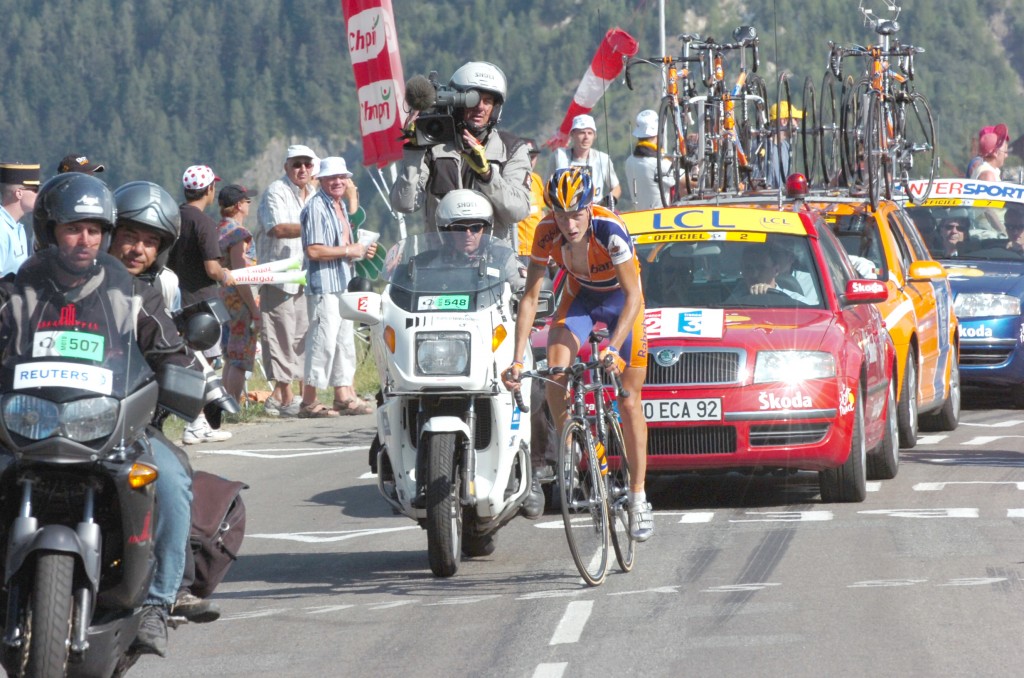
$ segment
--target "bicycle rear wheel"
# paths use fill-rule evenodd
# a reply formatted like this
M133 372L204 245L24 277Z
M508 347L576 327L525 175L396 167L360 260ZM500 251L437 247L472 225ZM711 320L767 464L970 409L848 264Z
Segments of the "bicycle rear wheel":
M584 581L591 586L600 585L605 579L608 562L609 538L608 511L605 480L601 473L592 447L588 446L588 437L583 423L578 420L569 420L563 429L559 454L558 475L565 532L572 557Z
M761 77L751 74L744 85L742 100L737 102L736 114L738 125L740 144L747 154L747 165L740 168L743 182L747 190L761 188L766 185L769 168L769 153L770 133L768 117L766 85Z
M924 96L917 92L912 92L903 109L903 125L902 143L899 152L897 173L901 188L910 198L909 181L921 182L921 189L915 191L912 199L919 204L927 199L931 191L937 166L937 156L934 124L930 106Z
M843 101L843 90L840 81L831 71L827 70L822 83L818 114L818 122L820 126L815 126L813 135L819 139L822 180L825 187L835 188L839 186L840 175L842 167L842 143L840 134L841 122L841 109Z
M867 132L867 107L873 95L869 80L863 78L854 85L850 76L842 88L844 92L841 113L841 123L840 130L843 172L846 185L852 189L869 190L868 174L869 136Z
M656 175L663 207L669 207L678 197L679 188L684 178L685 140L678 116L680 112L677 106L670 100L666 99L659 109L657 149L657 168Z
M882 195L891 200L892 169L892 143L889 130L892 121L888 113L888 108L879 97L872 97L868 105L865 140L867 168L868 196L872 209L876 208Z
M803 120L800 126L799 143L800 149L798 155L800 162L800 170L807 179L809 186L815 186L818 182L819 177L818 170L818 143L819 139L816 95L812 79L809 75L805 80L802 93Z
M611 539L619 566L625 572L631 571L635 563L636 543L630 536L628 509L628 492L630 485L630 472L626 456L623 436L618 418L613 410L606 411L607 439L607 454L609 459L618 458L618 467L609 470L608 477L609 516L611 523Z

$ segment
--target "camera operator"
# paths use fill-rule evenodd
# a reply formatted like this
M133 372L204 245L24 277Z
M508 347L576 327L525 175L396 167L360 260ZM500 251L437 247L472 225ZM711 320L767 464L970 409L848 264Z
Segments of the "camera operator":
M411 78L407 86L406 102L415 111L406 126L406 144L399 175L390 192L391 206L398 212L411 213L425 207L428 230L436 230L435 215L438 203L450 191L461 188L475 189L489 199L494 209L494 236L509 241L514 248L517 237L515 225L530 213L530 164L527 145L513 134L496 131L506 97L506 78L500 69L488 62L469 62L455 71L448 84L452 90L467 95L460 100L422 76ZM424 135L425 119L438 120L437 111L443 111L447 101L454 101L447 112L454 121L454 133L442 125L440 134Z

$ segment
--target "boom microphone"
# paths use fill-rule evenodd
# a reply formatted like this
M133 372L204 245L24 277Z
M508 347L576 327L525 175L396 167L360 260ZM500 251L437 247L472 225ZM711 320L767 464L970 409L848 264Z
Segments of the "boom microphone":
M424 111L431 109L434 105L436 100L436 90L429 80L425 76L419 75L415 75L408 80L406 84L405 100L407 105L413 110Z

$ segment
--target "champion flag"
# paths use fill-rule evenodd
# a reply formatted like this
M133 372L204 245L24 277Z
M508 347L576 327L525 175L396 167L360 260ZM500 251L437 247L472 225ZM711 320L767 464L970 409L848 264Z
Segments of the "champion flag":
M363 148L363 165L381 167L402 158L402 130L401 109L405 96L405 86L391 0L341 0L345 23L348 49L352 64L357 93Z
M590 112L614 80L623 71L623 57L635 56L638 51L638 41L621 28L612 28L606 33L578 87L564 119L557 134L545 144L552 148L566 147L573 119L578 115Z

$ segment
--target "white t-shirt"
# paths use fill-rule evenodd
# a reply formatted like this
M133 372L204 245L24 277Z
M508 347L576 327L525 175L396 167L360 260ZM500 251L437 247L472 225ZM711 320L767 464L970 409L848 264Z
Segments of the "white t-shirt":
M657 180L657 158L631 155L627 159L625 165L625 172L627 180L627 186L633 199L634 209L639 210L662 208L662 199ZM671 164L669 160L663 159L663 182L667 188L672 186L672 179L669 175Z
M552 172L557 169L573 166L590 166L591 174L595 192L594 201L598 203L615 188L620 184L612 162L610 156L605 153L592 148L588 152L586 156L578 159L573 157L570 162L571 150L566 148L556 149L553 155Z

